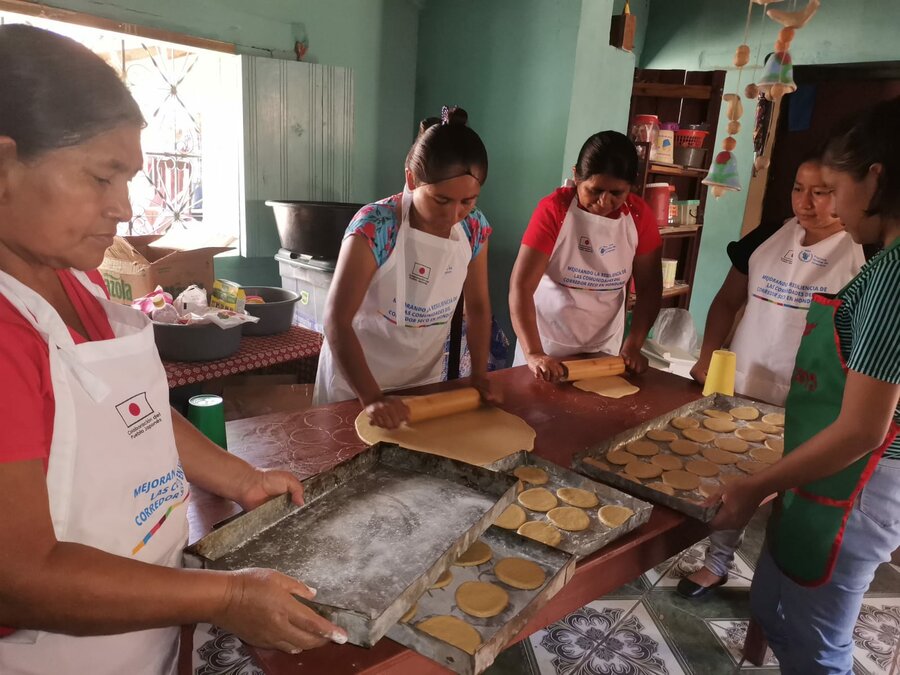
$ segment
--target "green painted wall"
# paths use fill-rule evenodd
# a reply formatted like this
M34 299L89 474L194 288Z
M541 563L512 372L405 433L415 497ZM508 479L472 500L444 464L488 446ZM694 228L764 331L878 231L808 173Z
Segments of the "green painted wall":
M402 178L402 168L412 129L417 46L418 0L152 0L50 0L46 4L120 21L235 43L239 52L260 55L270 51L279 58L292 58L294 42L307 37L309 44L308 61L352 68L354 73L355 101L355 137L353 179L353 201L369 202L393 191ZM272 283L278 280L274 259L219 259L217 263L231 278L246 283Z
M654 0L640 62L642 68L711 70L731 68L734 49L742 42L746 15L746 3L717 0ZM796 34L791 50L795 64L826 64L900 60L900 44L897 40L897 29L900 24L900 3L895 0L856 0L852 2L826 0L810 23ZM746 199L746 193L728 193L717 201L709 200L691 309L699 330L703 328L710 304L731 264L724 254L726 244L739 235ZM756 107L745 103L743 119L744 129L739 135L737 150L743 186L749 184L752 153L751 131ZM779 26L767 18L762 29L763 56L770 51ZM761 8L755 6L749 43L755 51L760 39ZM735 90L737 77L733 67L726 80L726 92ZM755 78L754 72L744 72L741 88ZM725 138L725 123L719 120L718 139Z

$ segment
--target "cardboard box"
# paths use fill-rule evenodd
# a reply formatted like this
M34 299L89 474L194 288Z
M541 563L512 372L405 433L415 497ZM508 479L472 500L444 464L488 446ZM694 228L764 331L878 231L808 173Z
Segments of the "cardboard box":
M211 292L215 279L213 256L233 248L226 245L210 245L187 249L180 247L167 237L163 238L159 235L116 237L114 243L107 251L99 270L105 281L112 300L126 304L153 291L159 285L175 297L190 285L195 284Z

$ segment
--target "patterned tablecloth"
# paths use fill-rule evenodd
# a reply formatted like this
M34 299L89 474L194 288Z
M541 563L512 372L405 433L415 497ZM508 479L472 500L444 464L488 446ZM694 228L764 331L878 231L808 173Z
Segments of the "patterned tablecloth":
M300 381L313 382L318 357L323 339L322 334L297 326L293 326L286 332L268 336L243 336L239 350L231 356L220 360L201 362L187 362L163 361L170 388L197 383L246 372L263 369L279 364L296 361L301 362L299 367Z

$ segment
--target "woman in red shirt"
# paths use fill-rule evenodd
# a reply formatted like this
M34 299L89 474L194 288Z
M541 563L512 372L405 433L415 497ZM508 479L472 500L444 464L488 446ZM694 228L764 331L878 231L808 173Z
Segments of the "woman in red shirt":
M525 232L512 274L510 296L511 318L518 340L514 365L528 365L536 377L555 382L563 376L562 357L594 352L621 354L630 370L642 373L648 365L640 350L660 308L662 288L661 241L655 217L647 204L630 190L637 173L637 152L629 139L616 131L603 131L592 136L584 143L573 171L574 187L562 187L540 201ZM630 332L623 342L627 288L633 277L637 295Z
M251 508L285 491L301 502L303 488L290 473L260 471L218 448L168 406L168 389L148 318L135 310L108 302L96 278L84 273L99 266L120 222L131 218L127 183L143 166L139 135L145 120L124 84L102 59L72 40L28 25L0 25L0 280L0 429L0 512L0 627L0 673L173 673L180 625L203 621L218 624L254 644L294 652L332 640L344 643L347 634L294 599L316 592L295 580L265 569L233 573L180 569L182 549L187 539L186 503L190 483Z

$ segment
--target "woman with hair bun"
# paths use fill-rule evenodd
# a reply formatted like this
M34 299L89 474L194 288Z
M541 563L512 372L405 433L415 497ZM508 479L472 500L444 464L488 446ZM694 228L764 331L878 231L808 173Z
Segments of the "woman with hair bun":
M392 390L437 382L442 379L450 322L460 295L464 292L468 343L472 358L472 383L488 401L492 399L486 377L492 314L488 291L487 242L491 230L485 217L475 206L488 172L487 152L479 136L467 125L467 113L459 108L443 109L441 117L424 119L406 160L404 192L363 207L348 226L325 311L325 341L319 361L314 400L318 404L358 398L374 424L391 430L406 421L409 411L400 398L388 395Z
M0 673L22 675L65 673L169 675L175 671L181 624L214 623L252 644L294 653L332 641L347 642L346 633L295 599L316 594L302 582L271 570L253 569L229 572L180 568L188 534L187 503L191 485L234 500L247 510L288 491L301 504L302 484L289 472L259 470L219 448L169 407L169 390L149 319L137 310L110 302L96 270L121 223L132 218L127 183L142 167L142 113L117 74L99 57L73 40L38 28L16 24L0 26L0 378L0 604Z
M900 97L871 107L827 143L822 163L824 182L832 192L832 208L856 244L883 246L836 295L814 294L807 316L785 406L784 458L756 474L729 483L720 498L722 505L711 525L718 530L744 527L766 495L778 493L751 588L751 606L785 674L851 674L854 669L854 630L864 596L879 568L900 545L900 260L900 135L896 123L900 115Z
M629 191L636 178L638 160L635 145L624 135L614 131L602 131L586 139L573 170L574 186L560 188L540 201L525 232L511 278L510 299L511 319L518 339L514 365L527 365L538 379L558 381L564 374L560 358L584 353L603 352L622 355L629 370L640 373L647 369L647 360L640 351L660 309L662 289L661 239L653 212L641 198ZM628 283L633 276L637 295L629 336L623 341Z

